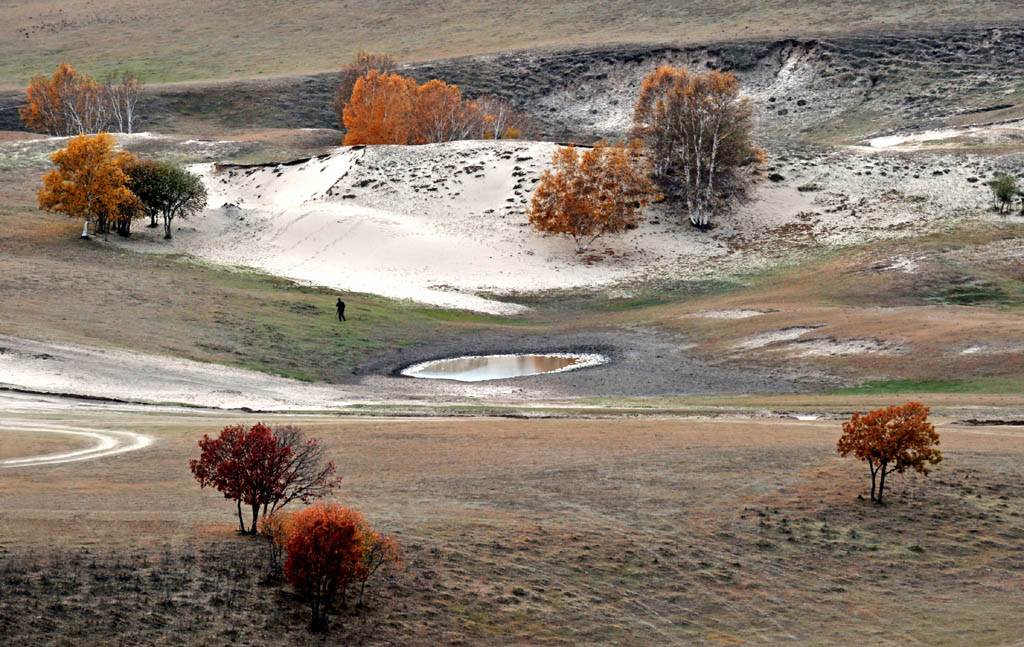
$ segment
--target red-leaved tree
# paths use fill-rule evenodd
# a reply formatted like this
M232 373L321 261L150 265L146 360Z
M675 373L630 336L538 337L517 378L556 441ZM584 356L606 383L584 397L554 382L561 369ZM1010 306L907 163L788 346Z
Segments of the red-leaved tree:
M318 439L306 439L298 429L289 426L277 432L259 422L247 430L243 425L227 426L216 439L206 435L198 443L201 450L200 458L190 460L190 469L202 487L212 487L223 493L224 497L235 501L241 533L255 534L261 510L265 515L295 500L306 503L330 493L340 481L340 477L334 477L335 465L323 459L323 450ZM242 510L243 504L251 509L251 524L247 529Z
M843 424L843 434L838 442L837 451L844 457L852 453L855 457L868 463L872 477L871 500L882 504L886 476L894 472L902 473L911 469L927 475L929 471L928 466L942 462L942 453L934 447L939 444L939 437L931 423L927 422L929 408L917 402L909 402L902 406L893 406L875 410L863 416L857 411L849 421Z
M337 504L326 504L320 503L295 514L292 519L290 536L286 548L287 556L284 569L285 576L293 585L310 596L312 611L310 629L316 631L325 629L327 625L326 619L337 591L342 591L360 575L363 552L363 540L360 513Z

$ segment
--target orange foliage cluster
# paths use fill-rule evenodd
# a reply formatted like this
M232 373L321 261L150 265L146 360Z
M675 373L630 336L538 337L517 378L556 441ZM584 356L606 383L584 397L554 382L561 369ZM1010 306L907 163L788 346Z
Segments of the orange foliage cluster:
M525 116L515 112L508 103L493 97L485 97L475 100L464 100L458 87L435 79L420 85L413 79L396 74L372 69L355 82L350 98L342 112L344 125L347 131L343 144L349 145L396 144L424 144L478 138L514 138L520 136L527 125Z
M620 143L613 146L600 142L581 155L574 146L560 148L553 154L552 167L543 173L528 211L529 220L538 230L548 233L570 235L575 241L577 254L585 251L594 240L607 233L617 233L637 225L640 219L639 210L659 197L649 176L650 167L643 157L640 142L633 142L627 146Z
M346 597L348 588L357 583L359 587L358 600L361 605L367 581L383 566L402 564L397 544L389 535L375 531L360 512L335 503L320 503L301 511L293 513L278 511L264 518L260 526L261 533L270 541L271 574L276 575L282 555L287 554L283 569L285 577L299 589L310 594L313 607L312 628L322 629L335 595L340 592L342 605L347 603Z
M116 223L125 218L134 218L142 215L140 201L128 187L129 178L125 171L125 167L137 159L134 154L114 150L115 138L105 132L93 136L80 135L71 139L66 147L49 155L55 167L42 177L44 186L37 194L39 207L45 210L65 213L69 216L85 218L87 228L89 220L96 220L97 230L106 234L110 223Z
M136 110L141 83L133 74L125 73L119 79L111 75L104 84L99 83L87 74L78 71L68 63L61 63L50 80L39 74L32 79L26 91L27 105L18 110L25 127L47 134L63 136L98 132L112 127L121 132L131 133L137 117Z
M927 466L942 462L941 452L935 448L939 443L939 437L934 428L927 420L929 409L918 402L909 402L902 406L893 406L875 410L863 416L858 411L843 426L843 434L838 443L838 452L844 457L852 453L856 458L868 462L872 477L871 500L882 502L886 475L895 472L903 473L909 468L926 475L929 471Z
M353 60L340 71L340 81L331 104L336 114L339 125L344 127L344 119L343 112L351 97L354 86L357 80L372 71L380 73L392 72L396 65L394 58L386 54L374 54L364 51L359 51Z

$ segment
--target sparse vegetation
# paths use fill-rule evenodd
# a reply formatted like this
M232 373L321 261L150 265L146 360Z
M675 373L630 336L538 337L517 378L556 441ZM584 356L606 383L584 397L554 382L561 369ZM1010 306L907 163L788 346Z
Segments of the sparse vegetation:
M1011 175L1003 174L997 176L992 180L987 183L992 191L995 205L1000 214L1008 212L1014 199L1021 193L1015 177Z

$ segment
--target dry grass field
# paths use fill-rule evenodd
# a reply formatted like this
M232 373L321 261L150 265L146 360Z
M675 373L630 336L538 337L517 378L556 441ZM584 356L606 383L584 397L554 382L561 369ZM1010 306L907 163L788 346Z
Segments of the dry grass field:
M353 644L406 645L781 645L1005 645L1021 639L1024 614L1017 595L1024 581L1020 542L1024 537L1024 434L1019 427L939 426L946 461L929 477L895 478L887 506L862 501L868 483L866 466L835 455L838 423L771 420L672 420L345 419L287 418L324 439L345 480L337 498L364 511L376 526L396 536L404 548L406 568L380 580L365 616L338 616L327 641ZM186 467L198 438L237 417L80 410L43 416L95 428L130 429L152 435L157 442L148 449L101 460L0 472L0 582L0 623L8 644L185 644L321 644L301 630L306 610L289 587L261 584L262 546L235 535L231 503L193 483Z
M642 12L625 0L577 1L545 5L477 0L455 3L364 0L341 2L306 0L284 4L267 0L241 4L224 0L185 3L162 0L96 2L73 0L56 4L34 0L6 2L0 26L0 84L19 86L35 73L67 60L97 76L114 69L133 69L150 82L239 78L334 70L360 49L389 52L403 62L515 49L632 43L701 43L762 38L806 37L982 24L1021 19L1018 4L1010 0L980 0L973 2L850 2L807 0L781 3L768 10L758 1L728 2L662 1L646 3Z

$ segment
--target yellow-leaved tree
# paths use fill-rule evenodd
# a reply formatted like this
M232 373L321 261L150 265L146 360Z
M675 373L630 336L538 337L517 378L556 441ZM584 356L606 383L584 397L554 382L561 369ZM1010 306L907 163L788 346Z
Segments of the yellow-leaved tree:
M87 238L89 220L95 221L97 233L103 233L105 239L111 225L123 219L141 215L139 200L128 187L128 176L123 169L137 158L129 152L114 150L115 139L108 132L94 135L80 135L70 139L66 147L51 154L50 159L55 168L43 176L44 187L37 195L40 208L49 211L62 212L73 218L84 218L82 238Z
M348 145L409 144L412 136L414 103L417 83L412 79L391 73L381 73L371 69L367 74L356 81L349 102L343 110L344 121L347 131L343 144Z
M611 146L602 141L580 155L575 146L559 148L554 154L551 168L544 171L528 211L529 222L542 233L567 234L576 242L576 253L582 253L601 235L620 232L637 225L640 219L640 209L660 197L650 178L650 165L643 157L641 144L635 141L627 145L621 143Z

